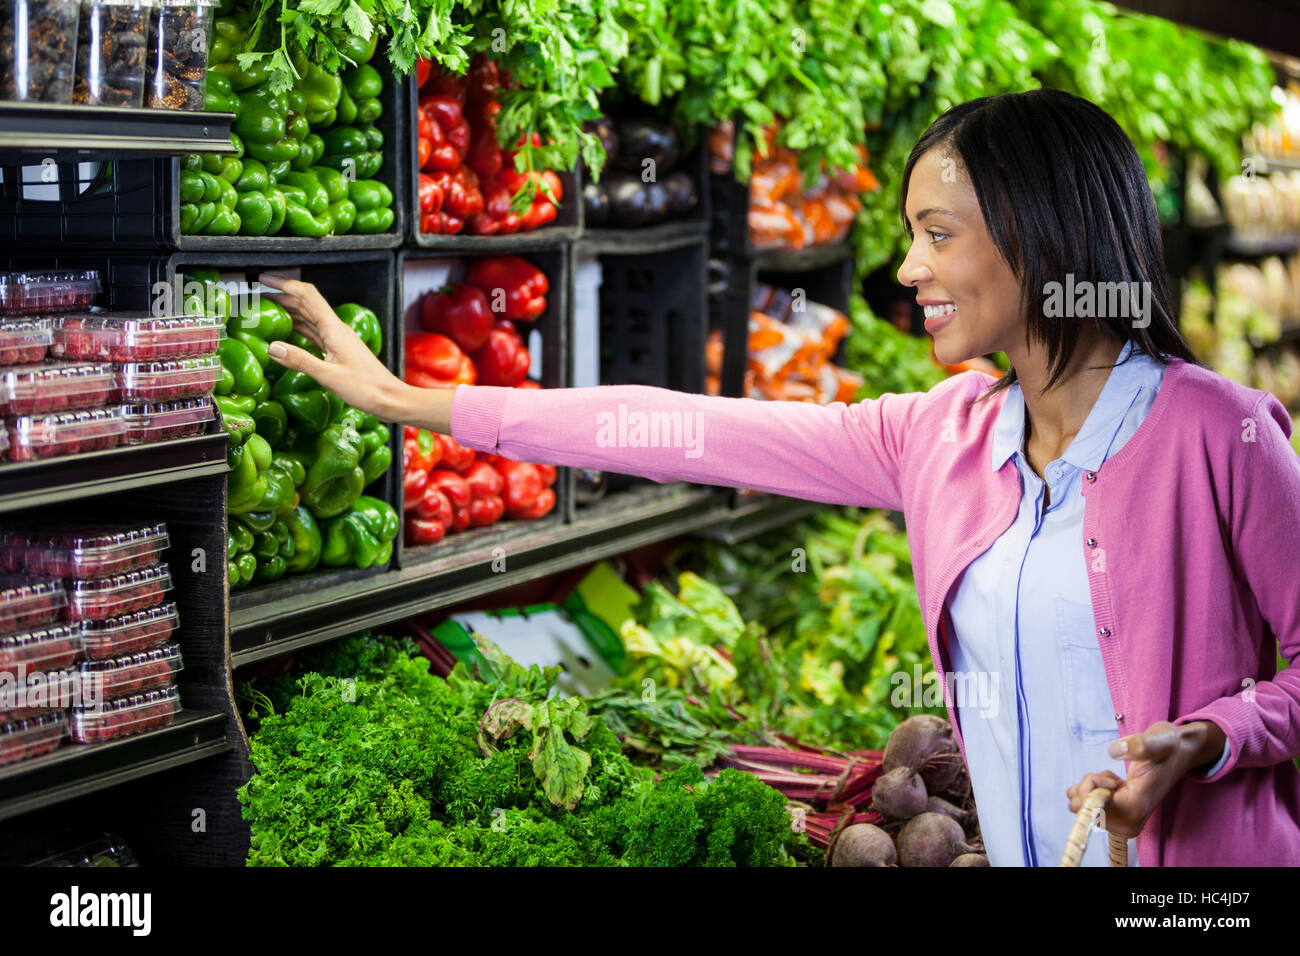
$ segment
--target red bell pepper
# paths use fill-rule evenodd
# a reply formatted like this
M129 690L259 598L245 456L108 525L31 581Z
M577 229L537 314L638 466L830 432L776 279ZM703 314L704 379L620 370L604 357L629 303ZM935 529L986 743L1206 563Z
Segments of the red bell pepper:
M435 213L440 210L444 199L442 188L434 177L424 173L419 173L419 205L422 216L431 213Z
M548 513L555 507L556 497L552 488L546 487L540 492L532 505L526 508L521 509L511 514L510 518L525 520L534 520L542 517Z
M465 222L465 231L473 235L494 235L500 231L501 221L492 218L483 211L467 218Z
M416 63L417 89L423 86L428 79L432 71L432 61L426 58L418 58Z
M472 497L470 486L464 477L459 473L446 468L438 468L430 473L430 488L440 492L445 495L452 508L462 507L468 504Z
M531 357L521 338L507 319L499 319L494 325L484 346L472 353L470 357L478 372L478 384L512 387L524 380L528 374Z
M450 525L453 517L452 506L449 498L439 485L430 484L414 510L415 517L425 520L435 521L446 526Z
M428 486L429 472L409 467L404 471L403 480L403 511L410 511L418 505L423 497Z
M453 388L460 384L476 384L477 372L473 364L453 340L437 333L411 333L406 336L405 350L406 382L421 387Z
M538 471L541 476L544 483L548 487L554 485L557 478L557 471L555 467L548 464L539 464L535 463L534 466Z
M443 447L437 435L425 429L408 429L414 433L409 435L404 434L404 467L417 469L427 473L437 466L442 459Z
M551 222L556 218L558 210L554 204L544 198L540 198L533 201L528 210L521 219L520 231L531 231L539 228Z
M475 55L471 63L467 93L467 101L472 104L481 104L494 99L500 87L500 74L497 64L484 54L480 53Z
M535 504L537 497L545 486L540 473L534 465L527 463L504 461L498 466L498 472L504 479L504 489L501 493L507 513L511 514L528 508Z
M481 125L474 130L466 157L466 162L480 177L485 183L495 178L502 170L502 159L500 147L497 143L494 130L486 125Z
M494 310L506 318L524 321L533 321L543 314L547 308L546 295L549 289L549 282L544 272L522 257L514 255L484 256L474 260L467 269L465 281L482 289L487 294ZM493 297L497 289L504 290L504 308L499 311Z
M448 435L437 435L438 439L442 447L441 464L443 468L461 472L469 468L476 461L477 453L474 449L461 445Z
M435 544L441 541L445 536L448 530L448 526L439 522L419 519L408 515L404 523L404 542L407 546Z
M443 127L447 143L453 145L461 155L468 152L471 136L471 128L469 122L462 117L457 123L450 127Z
M450 338L466 352L474 351L486 342L493 320L485 294L479 289L466 283L454 283L441 289L427 293L421 302L420 324L427 331L440 333Z
M464 506L453 508L453 519L450 531L455 532L459 532L465 530L470 524L470 509L468 504Z
M461 167L456 169L451 177L450 188L445 192L443 209L450 215L462 220L483 210L483 197L476 183L471 183L466 174L473 176L472 170Z
M463 100L453 96L435 94L421 97L419 101L419 110L427 115L436 122L444 134L459 124L462 120Z
M464 476L474 497L483 497L501 494L505 484L504 478L498 471L486 462L478 460L464 472Z
M467 74L454 74L439 66L435 66L432 71L426 83L422 85L421 93L427 96L442 96L449 97L463 103L466 96L469 78Z
M542 388L541 384L534 379L526 378L515 386L517 388L525 388L538 389Z
M501 519L504 514L504 503L500 496L493 495L471 499L469 506L469 524L473 527L479 527L489 525Z

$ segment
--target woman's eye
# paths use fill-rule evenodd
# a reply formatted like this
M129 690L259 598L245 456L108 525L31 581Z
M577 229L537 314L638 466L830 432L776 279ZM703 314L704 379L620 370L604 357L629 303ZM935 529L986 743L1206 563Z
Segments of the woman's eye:
M932 243L936 243L949 237L949 234L940 233L933 230L926 230L928 234L932 237Z

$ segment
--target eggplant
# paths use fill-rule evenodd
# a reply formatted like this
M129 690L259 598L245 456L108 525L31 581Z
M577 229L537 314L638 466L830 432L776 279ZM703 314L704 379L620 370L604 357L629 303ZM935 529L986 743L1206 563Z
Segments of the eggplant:
M607 225L609 219L611 202L605 182L598 183L587 181L583 187L583 198L585 225L596 227Z
M677 134L670 124L656 119L626 119L618 123L619 154L614 164L617 168L641 174L645 159L654 160L656 178L662 180L670 173L680 157L680 144Z
M665 183L661 181L654 181L644 184L646 192L647 212L646 224L663 222L670 214L670 198L669 191Z
M698 204L698 196L694 181L689 174L680 170L670 174L664 183L668 193L668 217L675 218L684 216Z
M610 201L608 224L616 228L636 227L646 224L650 219L649 211L650 207L648 184L641 181L640 177L627 172L610 171L603 178Z
M610 164L619 152L619 138L613 120L608 117L601 117L594 120L588 120L582 124L582 129L586 132L595 134L600 140L606 152L606 163Z

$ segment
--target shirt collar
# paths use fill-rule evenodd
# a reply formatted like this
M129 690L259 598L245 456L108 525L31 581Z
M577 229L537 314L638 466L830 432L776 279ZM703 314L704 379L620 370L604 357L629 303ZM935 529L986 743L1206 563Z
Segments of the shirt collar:
M1126 415L1143 388L1158 387L1163 368L1146 354L1135 350L1130 340L1122 349L1103 389L1080 430L1061 459L1083 470L1096 471L1106 459L1110 446ZM1025 427L1025 403L1020 385L1014 382L1007 390L1007 395L994 426L992 446L992 468L995 472L1023 448Z

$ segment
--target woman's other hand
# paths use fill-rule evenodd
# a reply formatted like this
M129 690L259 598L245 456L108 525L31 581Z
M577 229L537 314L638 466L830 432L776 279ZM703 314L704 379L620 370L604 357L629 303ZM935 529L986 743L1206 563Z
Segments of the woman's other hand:
M406 387L369 349L352 329L342 321L313 284L265 273L258 277L263 285L278 291L268 294L289 312L293 319L295 329L321 349L323 360L288 342L273 342L269 350L270 357L287 368L305 373L322 387L333 392L349 405L389 421L395 421L399 414L399 399Z
M1196 721L1180 726L1163 720L1151 725L1145 732L1120 738L1109 746L1111 756L1128 760L1128 777L1124 779L1109 771L1086 774L1078 784L1067 788L1070 812L1078 813L1088 793L1098 787L1110 788L1114 793L1105 809L1105 829L1127 838L1137 836L1160 801L1189 771L1213 763L1222 752L1225 740L1223 730L1211 721Z

